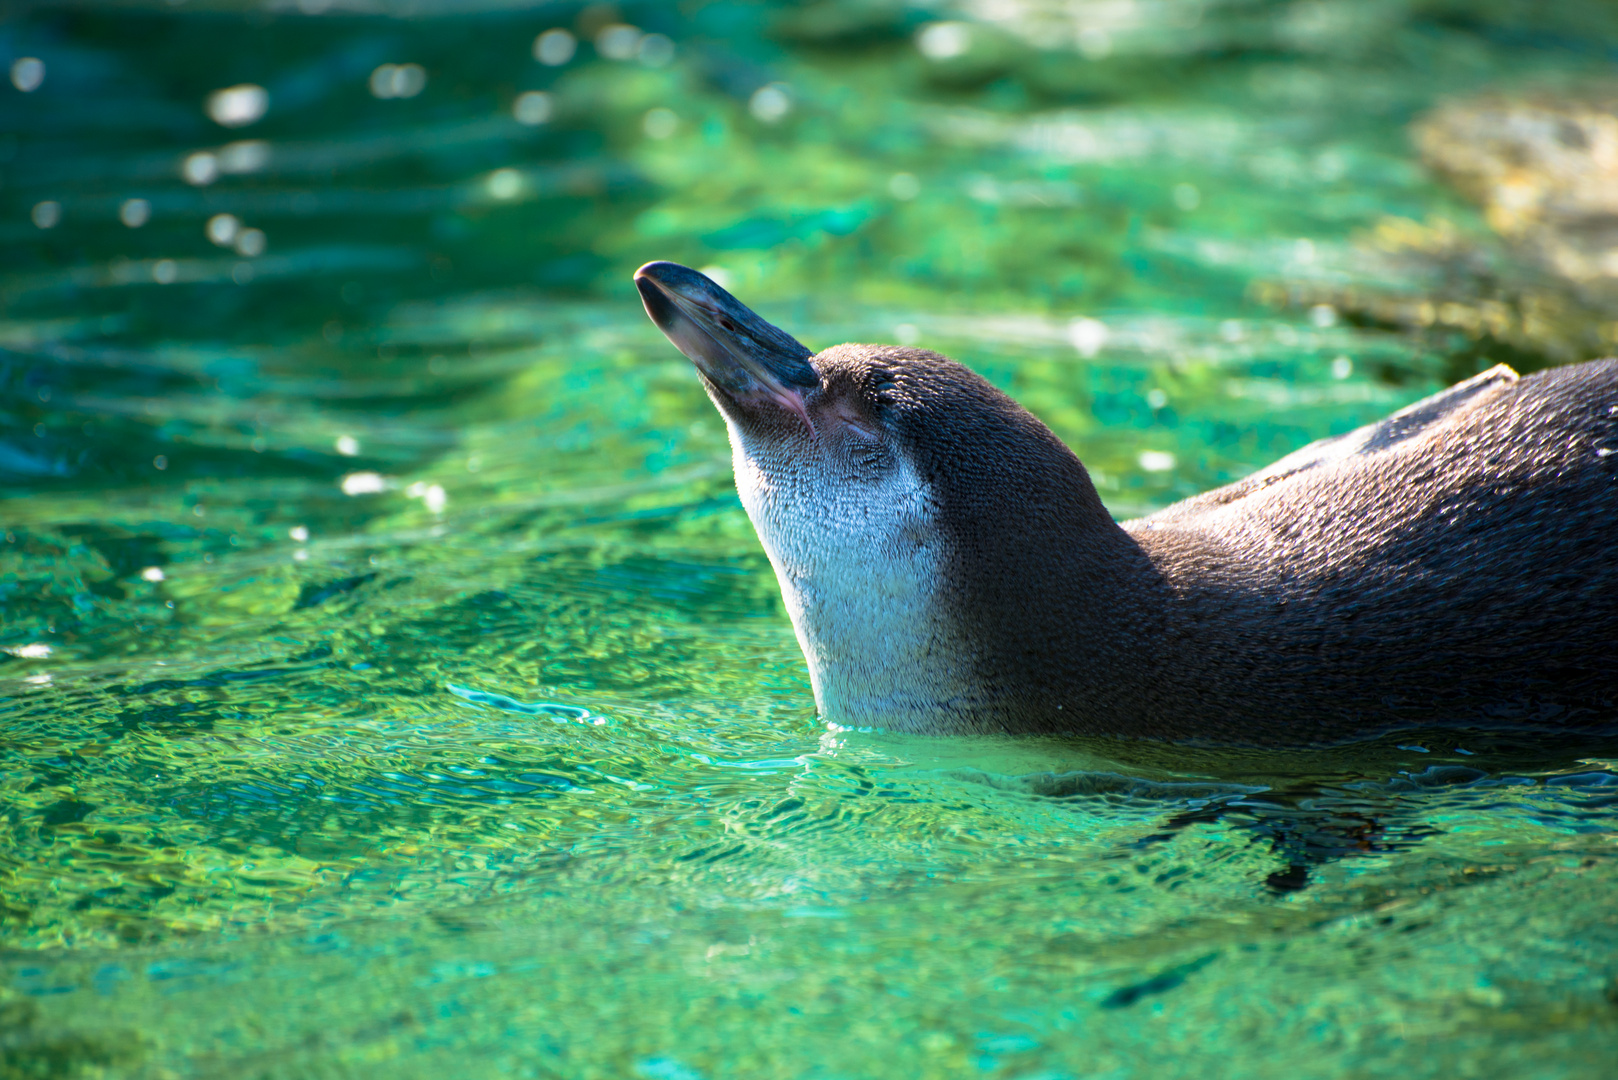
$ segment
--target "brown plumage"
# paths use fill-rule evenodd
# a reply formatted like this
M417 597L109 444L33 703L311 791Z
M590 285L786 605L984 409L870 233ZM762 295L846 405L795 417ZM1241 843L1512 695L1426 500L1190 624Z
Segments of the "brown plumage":
M927 350L847 344L808 357L745 322L775 330L706 279L671 264L650 264L637 276L652 316L695 361L731 430L739 489L780 578L827 719L910 730L1068 733L1252 746L1322 745L1408 728L1492 727L1564 732L1618 727L1618 529L1618 361L1606 360L1519 377L1499 367L1352 434L1315 444L1246 479L1122 525L1112 521L1080 461L1037 419L965 367Z
M940 517L955 536L959 616L978 631L980 672L1006 728L1048 730L1058 713L1074 731L1223 743L1330 743L1404 727L1471 725L1594 727L1618 722L1618 361L1607 360L1520 378L1500 367L1360 431L1306 449L1253 476L1134 521L1113 525L1080 462L1033 417L952 361L904 350L860 350L901 373L903 421L946 510Z

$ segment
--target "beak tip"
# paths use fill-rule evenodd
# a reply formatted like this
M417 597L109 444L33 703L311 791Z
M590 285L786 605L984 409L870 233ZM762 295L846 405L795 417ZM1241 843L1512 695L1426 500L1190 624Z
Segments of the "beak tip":
M808 361L812 352L783 331L766 322L703 273L670 261L656 260L643 264L633 276L648 316L666 336L716 382L726 385L739 378L801 389L818 384L820 378Z
M665 286L682 275L691 275L697 273L688 268L666 260L653 260L642 265L634 272L633 279L638 284L647 283Z

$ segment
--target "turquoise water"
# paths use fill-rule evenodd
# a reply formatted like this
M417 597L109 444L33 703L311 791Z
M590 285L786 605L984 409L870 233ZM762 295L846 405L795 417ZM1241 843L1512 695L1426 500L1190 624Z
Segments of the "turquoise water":
M723 430L688 365L644 319L628 275L651 257L717 268L741 297L815 348L846 340L911 341L960 356L1029 406L1077 450L1118 517L1153 510L1388 412L1495 359L1543 363L1531 347L1385 325L1320 299L1351 287L1414 303L1442 299L1459 273L1529 273L1474 209L1423 171L1405 132L1436 101L1506 85L1567 85L1611 71L1618 29L1607 6L1167 4L1143 21L1129 5L958 7L735 4L399 8L389 17L322 5L192 5L43 7L0 24L12 84L0 87L0 718L0 1077L999 1077L1610 1077L1618 1047L1618 747L1513 747L1456 734L1287 758L1061 741L930 739L824 729L771 574L732 489ZM233 129L208 118L208 95L244 83L265 88L265 115ZM535 35L562 27L580 39L565 64L536 62ZM1422 254L1430 235L1460 237L1470 270Z

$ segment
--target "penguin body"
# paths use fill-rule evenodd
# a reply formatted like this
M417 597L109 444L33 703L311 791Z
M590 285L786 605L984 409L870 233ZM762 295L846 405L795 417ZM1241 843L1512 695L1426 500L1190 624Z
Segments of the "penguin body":
M1078 459L1040 421L963 365L922 349L843 344L814 355L694 270L653 262L636 275L649 315L696 364L729 429L738 491L779 579L823 718L841 725L942 733L1039 733L1150 739L1223 746L1284 747L1344 743L1409 728L1490 727L1565 733L1618 726L1618 570L1618 361L1605 360L1520 377L1498 367L1353 433L1311 445L1242 480L1133 521L1114 522Z

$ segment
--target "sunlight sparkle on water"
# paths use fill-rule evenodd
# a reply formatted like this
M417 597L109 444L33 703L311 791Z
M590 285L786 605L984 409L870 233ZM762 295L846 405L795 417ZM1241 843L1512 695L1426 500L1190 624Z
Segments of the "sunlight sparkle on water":
M242 84L215 91L206 99L205 110L210 118L222 126L234 128L250 125L261 119L266 113L270 104L269 94L264 87L253 84Z
M755 91L749 99L749 111L756 118L765 123L775 123L784 118L792 109L792 101L786 86L781 83L772 83Z
M674 134L679 126L679 118L673 111L665 107L657 107L648 111L643 118L642 124L644 132L651 138L660 140L668 138Z
M377 472L362 471L345 475L341 480L339 486L345 495L354 496L381 493L389 487L387 479Z
M513 115L518 122L530 126L537 126L545 123L551 119L554 108L552 96L545 91L531 91L520 94L513 102Z
M571 60L576 52L577 42L573 34L566 29L554 28L543 32L535 38L532 51L535 60L547 66L561 66Z
M234 141L219 148L216 154L216 164L219 172L229 175L239 175L257 172L265 168L270 160L270 144L263 140L254 139Z
M953 59L969 52L973 43L973 29L968 23L951 21L931 24L918 32L916 39L917 48L928 59L938 61Z
M636 59L645 67L656 68L665 66L673 61L676 53L676 47L672 39L660 33L648 33L641 38L636 49Z
M133 198L124 201L119 207L119 218L124 225L130 228L140 228L149 221L151 214L151 206L147 200L140 198Z
M240 222L234 215L227 213L220 213L209 218L204 227L209 240L217 246L231 246L234 242L240 229Z
M1096 356L1108 340L1109 334L1107 326L1098 319L1086 317L1072 319L1068 328L1068 338L1074 348L1082 357L1089 358Z
M267 247L267 238L265 233L257 228L244 228L236 235L234 246L237 253L250 258L255 258L263 254Z
M711 264L700 268L699 272L711 279L722 288L728 291L734 287L735 283L734 275L727 269L716 264Z
M186 182L195 186L205 186L217 179L220 170L218 160L213 153L206 151L199 151L186 156L181 162L181 175Z
M523 176L518 170L511 168L500 168L489 174L486 181L487 193L494 199L504 201L514 199L523 192L524 184Z
M612 60L622 61L634 58L643 33L636 27L626 24L611 24L598 31L594 42L596 50L602 57Z
M417 481L408 486L405 493L407 497L421 499L428 510L435 514L442 512L447 503L447 495L445 489L440 485Z
M6 647L2 651L18 658L31 659L39 659L49 657L52 653L52 648L49 644L41 643L29 643L21 645Z
M414 63L395 64L389 63L380 65L372 71L368 85L373 96L379 99L405 99L417 97L427 86L427 73L421 65Z
M13 62L10 68L10 77L14 86L23 93L30 93L38 89L44 82L46 71L43 61L35 57L22 57Z

